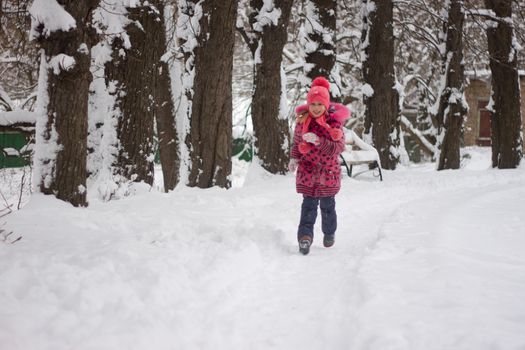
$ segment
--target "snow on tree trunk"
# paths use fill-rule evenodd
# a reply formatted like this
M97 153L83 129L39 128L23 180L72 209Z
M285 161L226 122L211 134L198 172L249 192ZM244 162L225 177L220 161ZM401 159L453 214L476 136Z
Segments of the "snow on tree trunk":
M89 85L92 80L90 69L90 53L93 37L93 32L90 22L93 9L98 6L98 0L75 1L35 0L30 10L32 17L32 37L37 39L42 48L41 65L37 109L39 116L37 121L35 163L35 183L44 194L51 194L76 206L87 206L86 193L86 172Z
M185 140L189 153L189 186L196 186L202 188L217 186L226 188L230 187L232 135L232 78L234 37L237 9L237 1L230 0L218 1L206 0L202 1L179 1L179 35L183 41L182 49L185 54L185 71L183 79L189 123L189 132Z
M94 192L102 200L118 199L130 194L130 180L123 176L118 164L118 158L121 151L118 138L119 134L118 126L122 116L119 99L124 93L119 90L121 83L114 79L115 71L110 68L114 65L112 61L114 56L113 49L117 44L113 42L119 37L119 50L124 41L129 48L129 37L124 28L129 22L126 9L123 0L106 0L103 4L94 11L93 22L99 33L101 40L92 50L92 60L91 69L94 75L100 78L93 81L90 87L89 113L88 146L88 171L89 175L88 190Z
M183 54L183 59L177 61L173 68L172 75L180 75L182 84L179 91L180 101L176 114L177 124L180 139L182 140L180 149L181 153L181 164L180 169L181 179L187 185L189 181L189 174L191 167L191 161L190 157L191 145L189 141L190 135L190 125L192 106L192 100L194 92L193 87L195 76L195 50L198 44L197 38L201 30L200 25L200 20L203 15L202 4L196 1L177 0L177 9L178 17L174 20L176 24L176 36L180 52Z
M395 87L394 55L393 16L393 5L392 0L372 1L362 0L363 21L362 50L363 73L365 84L363 88L364 102L366 106L365 119L365 134L371 135L371 140L379 154L382 167L386 169L394 169L399 161L400 130L399 119L399 94Z
M517 67L517 58L519 50L514 34L512 18L512 0L485 0L485 4L488 9L493 11L495 18L489 24L487 31L488 45L490 57L490 66L492 74L492 94L490 106L491 110L492 166L502 169L507 168L516 168L520 163L523 153L522 147L523 141L521 130L520 92L519 79Z
M250 3L253 11L250 25L256 38L254 45L250 46L255 62L254 91L252 98L251 114L253 123L255 140L255 154L260 160L263 168L274 174L283 174L287 172L289 141L289 130L286 107L286 80L282 63L282 52L287 40L287 29L293 0L281 0L269 1L255 0Z
M464 7L463 0L452 0L446 2L447 12L447 17L444 25L445 51L441 53L443 61L442 78L444 85L441 89L441 93L437 101L439 108L436 115L436 119L438 124L438 139L440 151L438 170L449 169L459 169L460 163L460 145L463 125L468 108L464 95L463 39Z
M308 79L310 81L319 76L325 77L332 82L331 87L331 94L334 101L339 101L341 97L340 91L341 81L339 74L335 69L336 57L336 51L335 42L336 30L337 0L307 0L304 5L306 18L303 25L300 41L304 48L305 58L305 72Z

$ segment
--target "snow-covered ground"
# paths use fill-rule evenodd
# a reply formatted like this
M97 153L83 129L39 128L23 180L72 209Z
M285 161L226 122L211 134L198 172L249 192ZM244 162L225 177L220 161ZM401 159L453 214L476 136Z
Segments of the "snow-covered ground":
M345 178L337 202L339 227L334 248L323 248L319 226L310 255L299 255L295 239L301 199L295 192L293 176L269 176L253 165L245 179L240 175L233 180L239 186L229 190L178 188L169 195L140 188L135 196L106 204L92 199L88 208L76 209L49 196L34 195L24 208L3 218L5 232L14 232L0 247L0 350L208 349L276 349L443 350L516 350L525 348L525 167L515 170L490 170L488 151L473 148L462 170L436 172L433 165L412 166L384 173L384 183L366 173L355 179ZM8 244L19 236L22 240Z

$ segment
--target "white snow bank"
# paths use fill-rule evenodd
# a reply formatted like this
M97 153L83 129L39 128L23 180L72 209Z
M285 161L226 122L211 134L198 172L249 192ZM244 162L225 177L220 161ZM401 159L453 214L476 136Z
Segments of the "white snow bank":
M369 182L343 177L341 192L337 196L338 229L334 248L323 248L320 221L316 225L314 243L309 256L297 253L296 234L302 196L296 194L294 176L271 176L256 165L250 167L244 187L227 190L213 188L204 190L180 187L168 194L142 190L132 197L106 203L93 200L88 208L78 209L47 195L35 194L26 208L7 217L4 228L22 239L14 244L0 241L0 343L4 349L78 349L356 349L371 350L524 349L525 303L525 262L523 230L525 226L525 168L501 171L492 169L436 172L434 163L389 171L384 182Z

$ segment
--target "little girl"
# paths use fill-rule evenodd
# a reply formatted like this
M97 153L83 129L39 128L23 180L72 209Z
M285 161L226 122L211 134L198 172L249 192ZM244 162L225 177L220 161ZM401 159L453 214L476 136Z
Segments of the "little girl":
M305 255L309 253L313 238L313 230L317 215L317 206L321 207L322 232L324 233L323 246L328 247L333 246L337 224L337 217L335 207L335 195L340 191L341 175L339 156L345 147L344 135L342 129L342 124L350 115L350 111L344 106L340 104L331 104L329 93L330 84L324 77L316 77L307 96L307 104L296 107L297 121L294 134L289 170L293 172L297 169L296 182L296 190L303 195L300 221L297 234L300 252Z

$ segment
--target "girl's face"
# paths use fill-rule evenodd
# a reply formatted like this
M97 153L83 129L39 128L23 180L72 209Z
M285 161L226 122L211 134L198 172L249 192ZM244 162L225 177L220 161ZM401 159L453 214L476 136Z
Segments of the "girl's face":
M326 112L326 108L322 103L318 102L314 102L309 105L308 109L311 115L315 118L317 118L321 116Z

